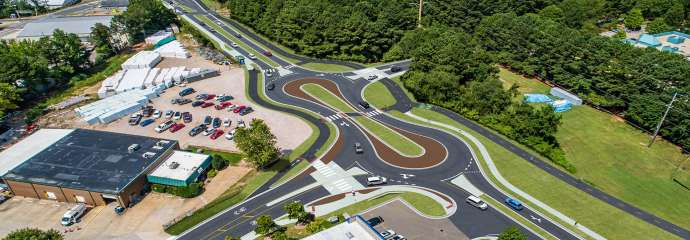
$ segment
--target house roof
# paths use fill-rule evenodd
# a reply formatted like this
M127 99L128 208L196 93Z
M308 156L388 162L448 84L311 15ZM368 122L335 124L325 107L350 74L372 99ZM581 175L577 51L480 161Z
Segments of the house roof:
M57 28L67 33L73 33L79 35L87 35L91 33L91 28L99 23L109 26L113 16L84 16L82 17L68 17L48 18L44 20L30 22L26 24L22 31L16 36L20 38L37 37L50 36Z

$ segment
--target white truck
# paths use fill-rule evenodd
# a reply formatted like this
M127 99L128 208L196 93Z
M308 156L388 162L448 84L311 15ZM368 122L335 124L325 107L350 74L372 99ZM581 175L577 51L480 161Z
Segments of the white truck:
M80 203L70 208L63 216L61 220L61 224L65 226L68 226L79 221L79 220L83 215L86 211L86 207L85 204Z

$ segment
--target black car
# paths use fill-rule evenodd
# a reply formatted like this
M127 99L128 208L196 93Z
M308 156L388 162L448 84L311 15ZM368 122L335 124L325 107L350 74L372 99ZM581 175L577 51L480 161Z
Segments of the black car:
M195 136L207 129L206 125L202 124L200 125L199 125L190 130L189 135L191 136Z
M182 105L187 104L192 102L192 100L190 99L179 99L179 102L178 100L177 104Z
M401 67L395 65L391 67L390 70L390 71L394 73L399 71L402 70Z
M212 125L213 128L218 128L220 127L222 122L220 118L216 117L217 118L213 118Z
M192 114L188 112L183 112L182 114L182 118L185 123L190 123L192 120Z
M210 116L206 116L204 119L203 123L206 125L210 125L212 121L212 117Z
M383 218L379 216L372 218L367 220L367 223L372 227L373 227L383 222L384 222Z
M135 126L135 125L139 124L142 119L142 115L138 114L137 114L130 116L129 122L128 120L129 125Z
M238 33L237 33L234 35L238 38L242 38L242 35Z
M251 107L247 107L243 109L239 112L240 117L241 116L243 116L248 114L254 111L253 110Z
M369 103L368 103L364 101L360 102L359 103L359 104L362 108L367 109L370 107Z
M275 84L274 83L270 83L267 87L267 90L271 91L275 88Z
M171 99L171 104L178 104L179 102L180 100L181 102L181 98L173 98L175 99Z
M156 110L152 107L154 106L147 106L142 109L142 115L145 117L150 117L153 113Z
M202 105L203 103L204 105L204 101L196 101L192 103L192 107L197 107Z

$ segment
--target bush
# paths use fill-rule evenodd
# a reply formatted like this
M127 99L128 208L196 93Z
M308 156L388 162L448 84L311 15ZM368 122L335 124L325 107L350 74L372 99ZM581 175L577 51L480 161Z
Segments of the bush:
M34 228L24 228L10 232L7 236L1 239L6 240L24 240L28 239L53 240L60 240L64 239L63 235L59 231L52 229L46 231Z
M213 169L210 169L207 173L207 177L210 178L212 178L216 176L217 174L217 170Z
M166 186L165 186L158 184L153 184L151 188L152 190L152 191L161 193L165 193L166 191Z
M44 104L40 104L26 111L25 116L26 116L25 121L26 123L30 123L34 122L34 121L45 113L47 106Z
M306 231L313 234L314 233L321 231L327 228L329 228L328 227L330 223L323 219L319 218L318 218L306 225Z
M186 198L190 198L195 197L201 194L203 189L203 183L196 182L184 187L171 186L156 184L152 184L152 190L156 192L165 193L182 197Z
M227 163L225 159L223 159L223 157L217 154L215 154L212 156L212 160L211 165L213 169L217 170L221 170L225 168Z

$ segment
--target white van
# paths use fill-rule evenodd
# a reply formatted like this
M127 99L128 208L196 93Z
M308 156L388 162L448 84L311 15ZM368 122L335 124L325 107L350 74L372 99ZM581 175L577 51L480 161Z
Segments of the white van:
M86 209L85 205L80 203L70 208L63 216L61 220L61 224L65 226L68 226L74 223L78 222L81 217L85 213Z
M466 198L466 202L471 205L476 207L482 210L486 210L488 207L488 205L479 198L475 196L471 195L470 196Z
M368 177L367 180L367 185L369 186L385 184L387 181L388 180L384 177L378 176L374 176L372 177Z

